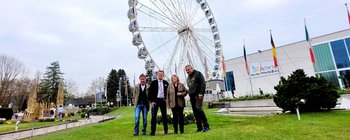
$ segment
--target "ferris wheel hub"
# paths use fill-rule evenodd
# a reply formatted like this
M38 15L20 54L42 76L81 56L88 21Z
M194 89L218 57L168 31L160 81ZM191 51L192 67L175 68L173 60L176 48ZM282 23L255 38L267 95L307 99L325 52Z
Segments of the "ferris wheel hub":
M190 28L188 27L185 27L181 28L179 31L178 29L178 33L179 35L185 32L191 31L190 30Z

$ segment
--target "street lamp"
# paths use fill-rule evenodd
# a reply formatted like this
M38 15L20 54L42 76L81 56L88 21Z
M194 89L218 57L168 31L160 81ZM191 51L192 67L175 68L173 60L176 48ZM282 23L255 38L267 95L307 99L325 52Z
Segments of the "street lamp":
M302 99L296 103L296 109L298 120L301 120L299 110L299 105L305 104L307 102L303 99Z

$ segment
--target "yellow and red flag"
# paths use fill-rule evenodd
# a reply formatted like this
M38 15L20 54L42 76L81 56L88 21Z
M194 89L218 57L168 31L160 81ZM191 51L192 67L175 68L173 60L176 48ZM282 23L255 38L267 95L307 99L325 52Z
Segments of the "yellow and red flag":
M278 67L277 57L276 53L276 49L273 39L271 31L270 34L272 48L272 52L274 64L275 69L277 67Z

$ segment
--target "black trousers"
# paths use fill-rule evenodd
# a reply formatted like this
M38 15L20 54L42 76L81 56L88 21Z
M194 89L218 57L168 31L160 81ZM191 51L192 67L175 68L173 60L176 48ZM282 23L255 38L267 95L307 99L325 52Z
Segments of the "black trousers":
M197 128L199 130L203 130L203 126L205 128L209 128L209 126L208 121L204 112L202 108L202 105L203 101L198 99L198 96L196 95L194 96L190 96L190 100L192 107L193 112L196 120Z
M180 128L180 133L184 133L184 115L183 113L184 109L183 107L175 106L175 107L171 109L173 114L173 121L174 133L177 133L178 131L178 125Z
M156 130L156 123L158 110L160 107L162 118L164 130L165 135L166 134L168 133L167 116L166 102L165 99L161 99L157 98L155 101L156 105L151 110L152 115L151 124L151 134L154 135Z

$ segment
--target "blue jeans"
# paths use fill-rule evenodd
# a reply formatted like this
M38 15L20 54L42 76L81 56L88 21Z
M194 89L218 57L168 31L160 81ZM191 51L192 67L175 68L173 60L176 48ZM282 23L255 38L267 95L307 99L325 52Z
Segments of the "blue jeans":
M64 113L60 112L59 115L59 122L63 121L62 120L62 114Z
M146 134L147 120L147 115L148 113L146 105L142 104L138 104L136 105L135 114L135 121L134 134L137 134L138 136L139 132L139 126L140 114L142 111L143 118L143 122L142 133L145 134Z

